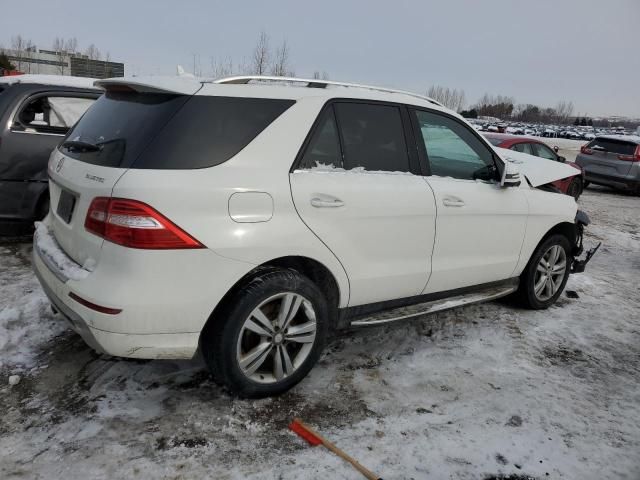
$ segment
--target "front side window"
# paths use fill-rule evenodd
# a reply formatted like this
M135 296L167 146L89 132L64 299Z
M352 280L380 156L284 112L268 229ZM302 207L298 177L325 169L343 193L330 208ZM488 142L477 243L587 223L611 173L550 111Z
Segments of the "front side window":
M534 148L535 154L536 156L547 159L555 161L558 159L552 150L546 146L541 144L533 144L532 147Z
M418 126L421 133L432 175L468 180L482 179L486 180L495 179L493 156L489 148L485 145L466 127L454 120L444 115L419 110L414 111Z
M332 107L328 107L323 113L300 161L299 168L303 169L307 169L327 167L342 167L340 146L338 132Z
M21 108L14 120L13 129L20 131L29 131L39 133L51 133L64 135L80 118L94 102L95 98L86 98L66 96L48 96L44 95L28 100Z
M513 145L512 144L511 150L532 155L534 155L534 153L529 143L517 143Z
M410 171L408 155L400 109L395 106L359 103L336 103L335 108L338 127L341 133L344 169L363 168L368 171L393 171L406 172Z

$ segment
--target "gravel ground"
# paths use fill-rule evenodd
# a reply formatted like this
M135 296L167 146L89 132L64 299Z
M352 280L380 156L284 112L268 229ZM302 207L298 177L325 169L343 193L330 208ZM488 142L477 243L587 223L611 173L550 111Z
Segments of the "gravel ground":
M472 306L405 323L352 333L334 341L314 370L297 388L279 398L251 401L233 399L210 381L201 361L131 361L96 355L52 313L30 269L29 243L0 244L0 462L0 479L46 478L87 479L141 478L291 479L306 478L362 478L343 462L320 447L310 448L285 428L293 416L300 416L385 479L487 479L491 478L640 479L640 199L593 187L585 192L579 203L592 219L586 242L604 242L585 274L572 276L566 288L579 298L563 295L557 305L546 311L531 312L504 301Z

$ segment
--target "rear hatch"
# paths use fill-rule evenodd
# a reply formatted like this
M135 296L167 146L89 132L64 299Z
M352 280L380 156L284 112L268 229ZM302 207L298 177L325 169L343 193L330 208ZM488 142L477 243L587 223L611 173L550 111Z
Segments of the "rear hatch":
M638 145L634 142L623 139L614 138L598 137L590 142L581 149L581 153L583 157L582 165L587 173L591 173L609 176L619 177L628 175L633 164L630 160L620 159L620 156L627 157L632 157Z
M169 120L185 103L189 96L166 93L140 93L124 87L114 91L107 91L86 113L56 150L51 154L48 171L50 179L51 213L51 226L55 237L61 247L74 261L90 270L98 262L103 239L86 231L84 225L89 206L95 197L110 197L115 184Z

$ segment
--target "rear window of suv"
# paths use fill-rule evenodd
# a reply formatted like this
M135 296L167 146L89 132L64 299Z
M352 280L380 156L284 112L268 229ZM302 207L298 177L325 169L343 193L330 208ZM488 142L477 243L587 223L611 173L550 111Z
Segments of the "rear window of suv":
M290 100L229 97L195 96L122 92L107 92L87 112L65 140L76 143L66 148L64 141L61 148L65 154L88 163L111 167L149 169L192 169L210 167L220 164L233 157L288 108L295 102ZM83 144L95 145L99 148L82 148Z
M635 143L622 140L606 138L596 138L590 142L587 146L589 148L599 148L607 152L623 155L633 155L637 146Z

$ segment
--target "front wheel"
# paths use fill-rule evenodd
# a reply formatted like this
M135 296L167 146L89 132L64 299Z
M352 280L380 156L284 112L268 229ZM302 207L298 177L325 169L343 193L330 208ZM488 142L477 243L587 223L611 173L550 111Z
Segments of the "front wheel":
M563 291L569 276L571 264L570 247L569 241L565 236L557 234L549 237L538 246L521 276L519 291L520 296L526 306L533 309L546 309L555 302Z
M246 398L258 398L281 394L291 388L306 376L318 359L326 342L329 314L326 300L316 285L305 276L294 270L274 270L257 274L233 295L210 321L201 336L200 343L202 352L214 379L235 394Z

